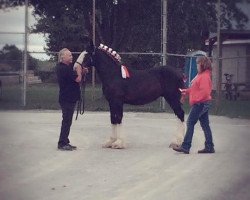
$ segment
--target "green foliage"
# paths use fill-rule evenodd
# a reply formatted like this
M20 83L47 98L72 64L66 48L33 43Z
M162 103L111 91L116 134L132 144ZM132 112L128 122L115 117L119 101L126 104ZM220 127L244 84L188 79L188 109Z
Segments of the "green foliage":
M57 80L55 74L55 72L51 71L38 71L37 74L39 76L43 83L44 82L56 82Z
M10 71L18 71L22 69L23 61L23 52L14 45L10 45L6 44L0 51L0 59L2 64L3 62L3 66L7 65L9 69L7 70ZM29 70L33 70L37 68L37 59L34 58L29 55L28 56L28 68ZM2 70L0 67L0 70L5 71L3 70L7 71L3 68Z
M96 8L95 12L96 20L96 44L101 42L119 51L157 52L161 52L161 0L115 0L96 0ZM92 7L93 9L92 0L60 0L56 1L46 0L29 0L30 5L34 7L34 14L37 18L38 22L33 29L33 32L45 33L48 35L47 40L48 51L57 51L63 47L67 47L73 51L81 51L83 47L82 37L86 35L92 37ZM215 32L217 24L216 13L216 6L217 0L168 0L167 13L167 25L168 35L167 44L168 52L186 54L187 49L204 49L204 42L207 37L209 32ZM242 29L247 21L247 18L237 6L238 3L245 2L250 2L249 0L222 0L221 8L222 14L222 27L226 29L232 28L231 20L236 20L238 28ZM0 7L11 7L25 4L23 0L13 0L0 3ZM177 64L174 60L172 64Z
M5 45L0 52L0 58L2 63L9 66L9 69L7 70L13 71L17 71L21 69L22 65L22 58L23 56L22 51L21 51L14 45Z
M60 109L58 102L58 85L56 84L47 83L45 84L28 85L27 90L27 105L24 109L22 106L22 96L21 85L15 86L3 86L2 96L0 96L0 110L25 109ZM250 99L246 100L240 100L234 101L222 100L220 106L217 110L214 100L211 112L212 115L226 116L236 118L245 118L250 119ZM86 86L85 93L85 111L109 111L109 107L107 102L102 93L100 85L98 85L93 89L90 84ZM140 106L124 105L124 111L143 112L165 112L174 113L166 102L166 109L164 110L161 109L160 104L161 100L159 99L147 105ZM183 106L186 114L188 114L190 107L187 100Z

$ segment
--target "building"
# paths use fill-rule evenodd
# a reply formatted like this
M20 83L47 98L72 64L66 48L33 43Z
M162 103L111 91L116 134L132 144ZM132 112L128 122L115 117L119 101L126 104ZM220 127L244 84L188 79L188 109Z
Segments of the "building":
M221 47L222 57L221 55L222 61L222 72L221 76L222 80L222 86L226 82L225 78L225 74L232 74L232 82L238 86L240 90L250 89L250 31L235 31L221 30ZM209 55L216 59L217 55L217 36L212 34L212 36L208 39L206 43L209 48ZM218 78L217 69L216 71L217 63L214 59L213 66L213 88L216 89L217 82Z

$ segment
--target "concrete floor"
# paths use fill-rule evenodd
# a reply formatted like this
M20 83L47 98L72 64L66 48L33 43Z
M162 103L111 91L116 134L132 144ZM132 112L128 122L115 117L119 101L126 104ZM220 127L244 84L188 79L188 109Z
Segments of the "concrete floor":
M210 120L214 138L216 153L208 155L197 154L197 150L203 148L204 136L199 124L196 126L191 153L186 155L175 152L168 147L177 125L174 115L163 113L124 113L123 125L127 136L128 148L123 150L105 149L101 148L102 143L109 137L111 129L109 119L109 112L88 112L73 122L70 135L71 143L78 146L78 151L66 152L56 150L61 120L61 113L57 111L0 111L0 200L121 200L167 200L250 200L250 120L231 119L224 117L211 116Z

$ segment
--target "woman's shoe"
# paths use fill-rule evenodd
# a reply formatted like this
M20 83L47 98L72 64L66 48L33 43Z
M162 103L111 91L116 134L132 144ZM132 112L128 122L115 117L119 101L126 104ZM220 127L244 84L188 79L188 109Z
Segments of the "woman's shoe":
M198 151L198 153L215 153L215 152L214 148L208 149L204 148L204 149Z
M74 150L78 149L77 148L76 146L69 144L67 145L69 146Z
M187 154L189 154L189 150L184 149L182 146L178 146L180 147L173 147L173 151L174 150L178 152L181 152Z
M68 144L61 146L62 145L58 146L59 151L60 150L65 151L71 151L74 149L69 145Z

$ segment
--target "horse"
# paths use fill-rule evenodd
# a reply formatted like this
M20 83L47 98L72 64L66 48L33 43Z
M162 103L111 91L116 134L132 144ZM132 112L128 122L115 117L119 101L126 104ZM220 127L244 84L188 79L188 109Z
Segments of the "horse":
M124 104L139 105L143 105L151 102L162 96L166 100L177 117L181 127L181 132L174 142L170 144L170 147L175 144L180 145L184 136L184 112L182 108L180 88L184 88L184 83L182 74L178 73L176 69L166 66L155 67L144 70L134 70L126 68L121 62L121 57L117 52L102 44L98 47L95 47L91 39L89 39L82 65L86 67L94 66L101 81L103 93L109 105L110 111L110 118L112 130L110 138L102 146L106 148L123 149L127 146L123 136L122 129L123 107Z

